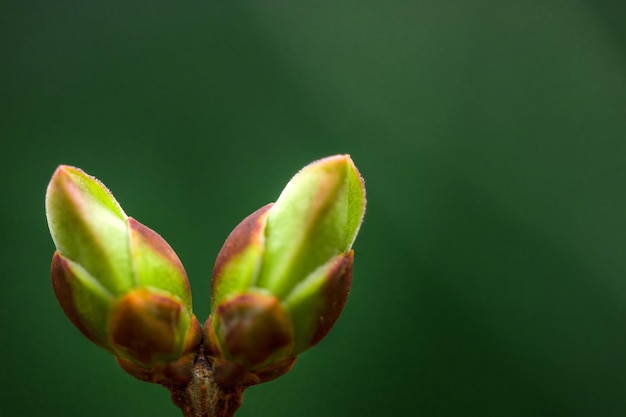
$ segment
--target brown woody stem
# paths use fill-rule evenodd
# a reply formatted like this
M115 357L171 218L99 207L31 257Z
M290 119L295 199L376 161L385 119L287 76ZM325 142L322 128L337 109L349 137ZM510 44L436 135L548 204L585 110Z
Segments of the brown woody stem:
M243 398L243 387L226 390L218 386L214 379L211 364L207 358L204 345L201 345L195 362L192 371L192 377L186 386L165 386L171 393L173 402L180 407L185 417L232 417L240 406Z

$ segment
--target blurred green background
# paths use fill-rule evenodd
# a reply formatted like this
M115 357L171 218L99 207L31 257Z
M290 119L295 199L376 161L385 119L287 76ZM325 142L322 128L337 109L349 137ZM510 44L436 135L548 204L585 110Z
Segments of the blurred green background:
M327 339L303 355L291 373L271 383L249 389L239 416L626 416L626 7L619 1L554 1L542 2L452 1L178 2L14 1L0 2L0 140L2 275L0 282L1 368L0 416L179 416L163 387L137 382L118 368L110 356L84 339L63 315L49 284L49 265L54 248L46 226L43 200L47 183L58 163L77 165L107 183L128 213L160 232L176 250L190 275L196 313L203 320L208 315L209 279L215 257L228 232L247 214L275 198L293 173L312 160L335 153L350 153L367 181L369 210L357 242L353 289L344 314Z

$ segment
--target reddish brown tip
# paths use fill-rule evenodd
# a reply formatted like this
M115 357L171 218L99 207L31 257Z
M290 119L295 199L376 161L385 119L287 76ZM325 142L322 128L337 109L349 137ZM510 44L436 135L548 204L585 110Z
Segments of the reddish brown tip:
M82 321L74 303L72 289L72 283L76 278L68 265L68 261L61 256L57 251L53 256L51 267L51 280L55 295L62 309L71 322L90 340L96 344L101 345L101 341L96 340Z
M187 277L186 272L180 260L175 252L165 239L153 230L139 222L135 219L129 216L128 223L133 239L139 239L140 243L150 248L155 252L159 254L175 267L183 277ZM137 245L139 242L135 241L131 241L131 244ZM189 285L187 281L187 289Z
M343 310L348 297L351 285L354 256L354 251L352 250L334 264L332 268L329 272L329 277L326 284L323 289L325 301L318 317L318 323L316 331L311 341L311 346L315 345L323 339L334 325Z
M156 294L144 289L140 289L127 293L111 313L109 332L113 346L139 362L149 367L158 361L167 360L176 360L178 354L177 343L181 314L184 307L180 302L169 297Z
M262 294L241 294L221 304L216 311L216 332L225 354L229 359L243 364L247 369L252 370L262 365L269 359L287 351L294 341L290 321L279 300L274 296Z
M211 289L211 293L215 294L215 288L218 283L222 269L229 260L240 253L252 244L261 245L263 237L262 231L264 229L268 211L272 207L273 203L269 203L255 211L240 222L230 234L225 241L217 256L213 271Z

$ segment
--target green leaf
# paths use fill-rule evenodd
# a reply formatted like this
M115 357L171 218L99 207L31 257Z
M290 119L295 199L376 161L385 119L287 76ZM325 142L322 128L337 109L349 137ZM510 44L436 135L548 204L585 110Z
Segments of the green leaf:
M61 165L55 172L47 189L46 202L46 213L51 234L58 251L63 257L79 264L90 274L98 279L101 285L114 294L120 295L136 286L130 265L128 233L125 214L117 202L103 184L79 169Z
M365 189L359 173L349 155L337 155L316 161L302 169L287 185L269 213L265 233L265 248L261 272L257 284L282 298L296 285L310 273L336 255L347 252L351 248L362 221L365 209Z

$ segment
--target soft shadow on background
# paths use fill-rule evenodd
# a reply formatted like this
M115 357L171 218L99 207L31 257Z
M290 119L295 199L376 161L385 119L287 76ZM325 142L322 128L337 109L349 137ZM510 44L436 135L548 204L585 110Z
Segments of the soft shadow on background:
M301 357L293 372L273 382L249 389L239 416L609 416L626 415L626 45L625 7L619 2L396 1L239 2L3 2L0 6L0 168L1 298L0 308L2 373L0 416L14 416L171 417L180 415L163 388L133 380L107 354L87 341L66 319L52 293L48 270L54 248L47 230L43 202L46 184L58 163L77 165L106 183L129 214L161 233L180 255L190 277L196 313L202 322L208 313L209 281L214 259L226 235L244 216L275 198L293 173L310 161L333 153L350 153L367 181L369 207L356 249L353 289L345 312L327 339Z

